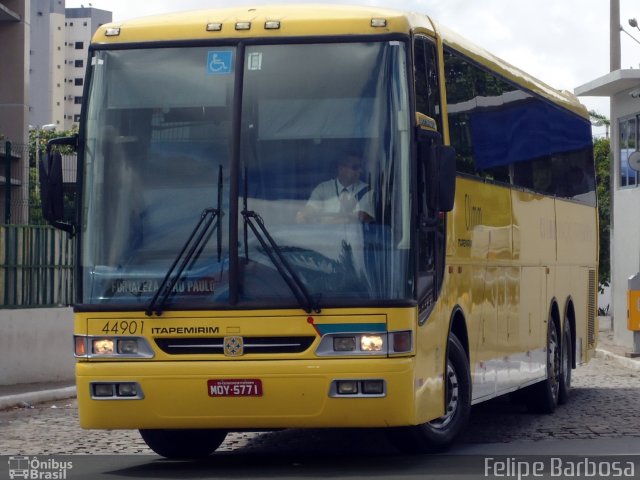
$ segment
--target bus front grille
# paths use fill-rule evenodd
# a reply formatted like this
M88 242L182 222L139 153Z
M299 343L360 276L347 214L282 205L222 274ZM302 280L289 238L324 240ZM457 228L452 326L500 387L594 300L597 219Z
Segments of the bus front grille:
M243 337L243 351L242 355L255 354L270 354L301 353L308 349L316 338L312 336L298 336L294 337ZM214 337L212 338L159 338L155 339L157 346L164 352L171 355L205 354L218 355L225 355L225 338L221 337Z

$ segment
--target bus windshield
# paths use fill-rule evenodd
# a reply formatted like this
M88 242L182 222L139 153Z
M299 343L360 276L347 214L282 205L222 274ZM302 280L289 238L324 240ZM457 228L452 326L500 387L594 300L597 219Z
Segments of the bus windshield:
M156 293L204 212L217 210L215 223L193 250L165 302L165 309L223 308L229 304L282 307L299 305L294 288L302 289L322 307L385 300L409 300L413 298L410 175L410 142L405 43L389 42L306 44L95 50L92 59L84 143L84 179L81 238L82 258L81 303L110 305L142 309Z

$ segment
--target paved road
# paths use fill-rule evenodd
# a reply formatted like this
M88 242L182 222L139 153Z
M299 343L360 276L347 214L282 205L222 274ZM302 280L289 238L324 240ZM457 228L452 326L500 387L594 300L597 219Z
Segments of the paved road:
M562 445L575 445L578 450L583 441L591 440L613 451L640 454L640 417L637 413L638 398L640 394L640 370L628 369L614 361L599 357L574 372L572 397L567 405L559 407L554 415L540 415L527 413L524 407L510 403L507 399L499 399L474 407L469 427L451 453L486 453L488 446L497 444L510 445L534 442L535 450L529 453L550 453L556 451L557 441L562 440ZM39 405L32 408L16 408L0 412L0 455L106 454L147 454L151 453L135 431L85 431L79 428L75 399ZM290 430L262 433L231 433L218 451L252 456L289 454L307 456L356 456L371 460L394 451L382 431L333 430Z

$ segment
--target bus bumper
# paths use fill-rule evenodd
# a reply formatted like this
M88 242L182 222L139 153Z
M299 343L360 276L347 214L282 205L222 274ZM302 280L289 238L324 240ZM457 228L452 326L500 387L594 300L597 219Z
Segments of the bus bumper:
M380 359L335 359L287 361L189 362L77 362L76 376L80 423L83 428L98 429L212 428L229 429L255 429L341 427L384 427L416 424L416 388L441 382L415 381L413 371L414 358L384 358ZM260 380L262 391L260 396L210 396L210 380ZM384 380L384 395L333 396L331 387L335 380L361 380L378 379ZM135 398L119 397L96 398L93 386L97 384L119 383L136 384L140 390ZM436 412L441 408L441 401L434 401Z

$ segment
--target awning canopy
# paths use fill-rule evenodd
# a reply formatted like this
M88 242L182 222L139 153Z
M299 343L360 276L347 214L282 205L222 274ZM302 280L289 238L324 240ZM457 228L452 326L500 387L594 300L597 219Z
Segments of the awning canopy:
M574 93L578 96L592 96L611 97L619 93L636 88L640 89L640 70L632 69L617 70L610 73L585 84L575 88ZM640 91L637 93L640 95Z

